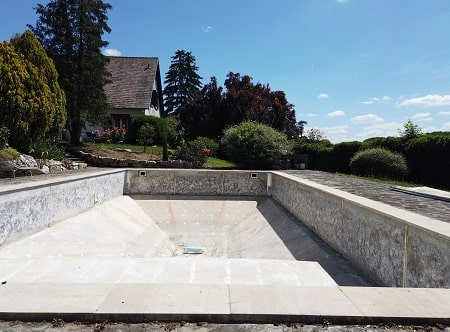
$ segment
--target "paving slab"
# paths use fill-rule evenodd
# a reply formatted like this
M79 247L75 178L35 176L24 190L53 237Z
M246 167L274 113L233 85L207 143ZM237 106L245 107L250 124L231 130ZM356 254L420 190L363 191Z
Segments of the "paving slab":
M230 285L231 314L251 316L250 315L297 316L318 316L322 317L343 316L359 316L362 314L355 305L342 293L338 287L304 287L282 286L274 285L266 286Z
M418 317L441 318L450 319L450 289L398 288L378 288L368 287L364 288L340 287L343 293L360 311L364 316L381 317Z
M104 302L106 297L114 288L114 284L105 284L87 283L81 284L69 283L19 283L9 282L0 286L0 317L10 313L28 314L33 315L33 313L55 313L75 313L79 314L90 313L94 313L100 305Z
M229 298L227 285L209 285L205 284L193 286L188 284L120 284L115 286L103 303L95 311L99 314L123 314L127 313L148 314L171 314L175 315L184 314L197 315L195 314L222 315L229 315Z

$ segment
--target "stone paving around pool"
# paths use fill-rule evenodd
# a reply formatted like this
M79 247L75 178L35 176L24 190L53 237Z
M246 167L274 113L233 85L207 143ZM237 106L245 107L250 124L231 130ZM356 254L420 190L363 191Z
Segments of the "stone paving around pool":
M293 171L289 170L284 172L292 175L312 181L373 200L382 202L390 205L399 208L435 219L447 222L450 222L450 202L443 201L411 195L404 193L394 191L390 189L390 185L362 179L354 178L338 174L325 172L307 170Z

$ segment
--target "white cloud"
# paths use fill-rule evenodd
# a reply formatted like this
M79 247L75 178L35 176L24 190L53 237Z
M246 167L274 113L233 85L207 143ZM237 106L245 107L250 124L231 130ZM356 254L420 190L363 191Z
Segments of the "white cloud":
M122 54L119 50L115 49L104 49L106 50L102 53L106 56L121 56Z
M443 125L443 130L446 131L450 131L450 122L448 122Z
M328 99L330 96L328 94L324 93L320 93L317 97L319 99Z
M421 97L406 99L399 103L398 105L399 107L418 106L426 107L443 106L450 106L450 95L443 95L432 94Z
M416 113L410 117L411 120L422 121L430 121L432 120L431 113Z
M365 127L358 133L355 135L361 140L373 137L381 137L394 136L398 136L398 130L403 126L401 123L393 122L385 122L381 123L378 123Z
M362 115L354 117L350 120L354 123L360 124L367 123L373 123L382 122L385 120L379 116L375 114L365 114L367 115Z
M370 105L376 103L384 103L390 101L391 98L388 96L385 96L381 97L374 97L368 100L360 102L363 104Z
M204 33L209 33L213 28L214 27L208 26L204 27L202 26L201 28Z
M336 117L345 116L345 112L341 110L336 110L327 114L330 117Z
M342 126L324 127L320 128L320 130L324 132L327 135L339 135L346 134L348 129L348 126L346 125L340 125Z
M438 115L445 115L443 116L447 115L450 115L450 111L442 111L444 112L439 112Z

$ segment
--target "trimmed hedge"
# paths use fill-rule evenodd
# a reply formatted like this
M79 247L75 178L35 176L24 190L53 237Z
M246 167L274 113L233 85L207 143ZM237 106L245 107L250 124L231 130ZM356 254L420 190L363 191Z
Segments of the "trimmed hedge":
M417 183L438 188L445 188L450 189L450 133L446 132L440 133L424 134L417 138L412 139L407 142L405 149L405 155L407 159L411 181Z
M350 174L351 172L349 165L350 160L355 153L360 150L362 143L356 141L352 142L344 142L333 145L329 143L300 143L295 145L294 148L295 153L308 155L308 167L309 169L333 172L338 172Z
M350 162L350 168L354 174L362 176L368 176L398 180L406 179L405 178L408 172L406 160L403 155L383 148L372 148L357 152L352 158Z

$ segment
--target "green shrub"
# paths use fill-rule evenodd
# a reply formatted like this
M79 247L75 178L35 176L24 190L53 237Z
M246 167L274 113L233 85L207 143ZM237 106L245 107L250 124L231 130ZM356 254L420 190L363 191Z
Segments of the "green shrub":
M217 157L218 155L219 148L219 144L215 139L207 137L197 137L196 140L199 140L203 142L206 147L210 150L210 156L213 157Z
M185 142L179 147L175 153L175 158L186 161L191 162L194 168L198 168L203 166L206 162L210 154L210 151L204 143L200 140L195 140L193 141Z
M369 176L381 178L396 179L403 179L406 177L408 170L406 160L402 155L383 148L371 148L373 149L368 149L357 152L352 158L350 162L350 167L353 174L364 176Z
M66 158L67 156L66 152L61 148L51 142L43 140L44 141L31 142L28 153L36 159L45 159L62 160Z
M229 128L225 131L221 141L221 144L228 159L234 162L244 169L281 169L283 162L283 155L291 153L291 147L286 135L266 125L253 122L244 122L240 124Z
M139 129L143 125L147 123L155 128L154 145L163 145L164 139L163 135L166 135L166 140L169 146L176 146L178 137L178 135L172 123L169 119L143 115L135 115L131 120L130 126L126 135L126 142L130 144L137 144L138 134Z
M6 160L10 161L15 160L19 157L20 153L16 150L14 148L8 147L9 148L0 149L0 160Z

